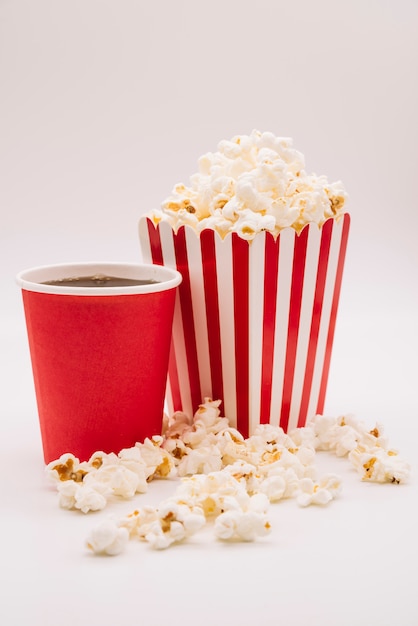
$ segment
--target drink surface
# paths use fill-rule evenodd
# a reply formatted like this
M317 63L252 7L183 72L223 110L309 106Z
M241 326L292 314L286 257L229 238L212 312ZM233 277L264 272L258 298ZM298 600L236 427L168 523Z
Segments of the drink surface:
M90 288L95 287L99 288L108 287L125 287L143 285L154 284L158 282L158 281L151 279L143 279L129 278L97 274L93 276L83 276L69 277L48 281L44 281L43 284L67 287L73 287L77 288L82 287Z

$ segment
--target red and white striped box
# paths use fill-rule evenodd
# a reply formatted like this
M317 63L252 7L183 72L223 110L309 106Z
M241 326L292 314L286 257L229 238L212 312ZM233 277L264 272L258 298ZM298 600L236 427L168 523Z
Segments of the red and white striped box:
M199 233L189 226L181 226L176 233L167 222L162 221L157 226L147 217L140 218L139 235L144 261L169 266L180 271L184 279L178 289L175 309L167 391L167 401L170 412L181 410L192 416L205 397L222 400L221 411L245 437L251 435L257 425L268 423L281 426L285 431L305 425L309 418L323 412L350 221L349 213L339 220L329 219L320 228L315 224L308 224L298 235L292 227L282 230L276 239L268 232L259 232L252 241L247 241L232 232L223 239L212 229L205 229Z

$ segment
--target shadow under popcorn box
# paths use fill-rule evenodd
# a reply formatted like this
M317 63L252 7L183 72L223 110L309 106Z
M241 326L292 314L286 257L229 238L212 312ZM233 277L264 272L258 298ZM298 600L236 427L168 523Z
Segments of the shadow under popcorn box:
M156 225L147 217L140 218L139 237L144 261L168 266L178 270L183 276L176 298L167 388L167 403L170 412L180 410L191 416L206 397L222 400L221 411L244 437L251 435L259 424L279 425L286 431L303 426L315 414L323 412L351 216L347 212L339 220L329 219L320 227L313 223L305 226L299 234L292 228L283 229L276 238L269 232L260 232L250 242L230 232L223 240L213 229L205 229L198 233L190 226L182 226L175 232L169 223L163 221Z

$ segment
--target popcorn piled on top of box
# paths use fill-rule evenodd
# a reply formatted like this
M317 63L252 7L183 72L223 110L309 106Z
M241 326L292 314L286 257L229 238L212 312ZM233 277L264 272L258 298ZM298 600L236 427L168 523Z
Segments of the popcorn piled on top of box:
M164 549L193 535L212 521L215 538L224 541L251 541L270 533L269 504L287 498L294 498L300 506L326 505L340 493L341 481L336 474L318 475L315 460L316 450L325 450L349 459L364 481L398 483L408 480L410 467L390 446L379 425L371 430L351 415L335 418L317 415L309 426L296 429L287 434L278 426L260 425L247 440L220 415L219 402L206 399L192 419L179 412L166 419L163 436L154 437L116 454L95 453L88 462L80 462L70 453L47 465L47 471L57 487L60 505L64 508L80 510L85 513L103 509L111 498L131 499L136 493L144 493L151 479L178 476L181 480L172 496L155 507L145 506L120 519L106 519L93 529L86 545L95 553L113 555L122 552L130 538L145 541L154 549Z
M320 225L329 218L339 218L343 213L348 194L340 181L329 183L326 176L306 173L304 155L293 148L291 138L276 137L273 133L254 130L250 135L238 135L229 140L220 141L217 152L210 152L200 157L198 163L198 172L192 175L188 186L181 183L175 185L171 195L163 202L161 210L155 210L149 215L155 224L165 219L176 230L182 225L189 225L200 231L206 228L214 229L223 237L230 232L237 232L243 239L251 240L259 232L265 230L277 235L283 228L291 227L299 231L308 223L313 222Z

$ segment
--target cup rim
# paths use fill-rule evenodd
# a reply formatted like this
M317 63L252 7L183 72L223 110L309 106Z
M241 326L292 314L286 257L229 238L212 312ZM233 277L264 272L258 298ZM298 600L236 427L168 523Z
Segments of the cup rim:
M36 266L23 270L16 275L16 281L22 290L50 294L80 296L107 296L155 293L175 288L182 282L182 275L177 270L157 264L101 261L73 262ZM77 276L93 275L97 273L121 276L127 278L149 279L159 282L143 285L104 287L99 288L95 287L66 286L43 284L43 281L55 280Z

